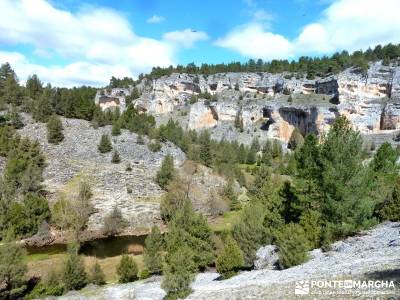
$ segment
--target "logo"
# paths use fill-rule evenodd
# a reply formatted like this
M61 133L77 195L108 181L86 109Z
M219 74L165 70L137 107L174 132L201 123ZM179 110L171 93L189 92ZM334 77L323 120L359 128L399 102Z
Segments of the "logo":
M295 286L295 295L308 295L310 291L310 286L309 281L296 281Z

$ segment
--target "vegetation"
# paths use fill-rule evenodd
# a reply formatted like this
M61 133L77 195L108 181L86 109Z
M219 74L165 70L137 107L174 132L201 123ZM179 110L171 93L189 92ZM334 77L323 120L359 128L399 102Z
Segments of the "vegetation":
M228 235L228 236L225 240L224 248L218 256L216 260L216 267L218 274L219 272L224 279L229 278L236 274L237 270L238 270L242 267L244 263L243 256L242 252L237 243L232 237Z
M123 255L117 268L117 273L119 276L119 282L122 283L126 283L134 281L138 279L138 270L137 266L135 262L131 257L127 255Z
M168 184L174 177L175 172L174 167L174 163L172 155L169 154L164 157L160 170L157 172L155 180L159 185L159 186L165 189Z
M87 275L85 271L83 262L82 258L78 254L78 245L73 244L68 247L68 257L65 263L63 271L63 282L67 290L78 290L84 287L88 283Z
M49 119L47 123L47 136L48 142L54 144L58 144L63 141L64 137L63 132L63 127L62 123L60 119L57 115L53 114Z
M121 162L121 159L119 154L118 151L114 150L111 161L112 163L117 164Z
M89 278L90 283L97 285L103 285L106 283L105 280L105 276L98 262L96 261L91 270Z
M108 136L109 135L103 134L101 138L100 142L98 146L98 151L101 153L106 153L111 151L112 149L112 145L110 140Z
M383 60L388 61L398 58L400 55L400 45L388 44L384 46L378 45L373 49L370 48L365 51L359 50L350 54L346 51L338 52L329 57L300 57L297 61L293 60L289 62L288 60L273 60L265 63L262 59L255 60L251 58L247 63L235 62L227 64L219 64L213 65L203 63L201 66L196 66L193 62L185 66L179 64L176 67L170 66L166 68L154 67L149 75L145 76L151 78L158 78L165 75L169 75L173 73L183 73L208 75L217 73L230 72L264 72L277 73L288 72L298 74L306 74L307 79L312 79L316 76L324 77L330 74L335 74L351 66L358 68L360 72L365 72L368 66L369 61Z
M143 256L144 256L144 262L146 266L149 273L154 274L158 274L162 271L162 267L164 260L163 258L164 254L164 240L162 234L157 226L153 226L150 235L146 236L145 245Z
M103 231L104 234L108 236L112 236L117 234L121 232L128 224L128 222L124 219L120 210L116 205L111 212L104 218Z
M21 244L16 242L13 238L13 234L10 231L3 240L0 246L0 280L1 284L0 293L0 299L13 299L20 298L24 291L26 287L25 282L25 274L27 270L26 262L24 262L25 250L23 249Z

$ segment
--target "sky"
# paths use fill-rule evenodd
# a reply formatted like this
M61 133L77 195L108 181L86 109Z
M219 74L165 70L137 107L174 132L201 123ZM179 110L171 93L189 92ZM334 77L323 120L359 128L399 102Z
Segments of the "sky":
M82 85L103 86L107 84L111 76L136 78L138 74L149 72L155 66L165 66L191 63L218 63L262 58L267 61L274 59L296 59L302 55L317 56L328 55L344 49L351 51L372 47L378 44L400 43L400 0L181 0L0 0L0 63L9 62L17 73L22 84L29 75L37 74L42 81L57 86L78 86Z

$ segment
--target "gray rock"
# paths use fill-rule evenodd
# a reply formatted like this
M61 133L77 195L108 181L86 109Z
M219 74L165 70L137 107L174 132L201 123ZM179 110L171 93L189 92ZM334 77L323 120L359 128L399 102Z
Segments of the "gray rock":
M275 269L279 259L278 250L276 246L274 245L266 245L259 249L256 253L256 259L254 262L254 267L256 270L265 269Z

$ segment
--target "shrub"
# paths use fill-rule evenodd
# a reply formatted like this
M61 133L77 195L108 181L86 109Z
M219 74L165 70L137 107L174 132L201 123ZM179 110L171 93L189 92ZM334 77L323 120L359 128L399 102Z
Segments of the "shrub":
M94 265L92 266L90 275L89 280L92 283L98 285L103 285L106 283L105 280L105 276L98 262L96 261Z
M78 290L84 287L87 283L87 275L84 269L84 264L82 258L78 254L78 245L70 245L68 248L68 256L64 266L63 275L63 280L66 290Z
M103 233L106 235L111 236L115 235L119 233L127 226L127 222L123 217L121 211L115 206L111 212L104 218Z
M298 147L301 147L304 143L304 139L298 128L296 127L293 131L288 142L288 148L294 150Z
M61 296L64 292L64 287L61 281L61 274L57 273L52 270L48 275L45 281L41 280L34 288L29 294L26 298L29 299L35 299L42 298L48 296Z
M172 299L185 298L192 292L190 285L194 278L196 269L196 265L193 261L193 253L191 249L186 246L182 246L171 253L169 253L167 262L164 266L163 271L164 276L163 278L162 287L167 293L166 299Z
M55 144L59 144L64 138L63 130L63 126L61 121L59 117L57 115L53 114L49 119L47 123L47 138L49 143Z
M129 162L126 166L126 169L124 169L128 172L131 172L132 171L132 167L130 163Z
M220 273L223 278L229 278L236 274L237 270L243 266L244 262L243 258L243 254L236 242L231 236L228 236L225 241L225 245L222 251L218 256L216 260L216 269L218 273Z
M175 171L174 168L174 164L173 157L169 154L165 156L160 169L157 173L156 176L156 181L159 185L161 188L165 189L168 183L173 179Z
M111 141L110 140L108 136L109 135L103 134L101 138L100 142L98 146L98 151L101 153L107 153L111 151L112 149Z
M121 283L125 283L132 282L138 279L138 270L137 266L132 257L131 257L127 255L123 255L117 268L117 273L119 277L119 282Z
M376 210L378 217L382 220L389 220L395 222L396 222L400 221L400 178L397 178L397 179L391 193L389 193L385 200L377 206Z
M117 164L121 162L121 159L119 154L118 151L115 150L113 153L111 161L112 163Z
M145 264L149 273L155 274L160 273L162 269L163 259L164 242L162 234L157 226L153 226L150 235L146 236L145 245L143 256Z
M117 136L121 134L121 127L119 122L117 121L115 122L114 122L112 126L112 130L111 134L114 136Z
M140 271L139 274L139 279L141 280L146 279L150 277L150 273L148 269L144 269Z
M156 141L150 142L148 145L148 149L153 152L157 152L161 150L162 146L161 144L157 139Z
M140 133L137 137L136 143L142 145L145 143L142 135Z
M278 233L277 238L277 242L279 250L279 264L281 268L287 268L304 263L308 257L309 243L306 237L305 233L303 229L299 224L289 223Z

